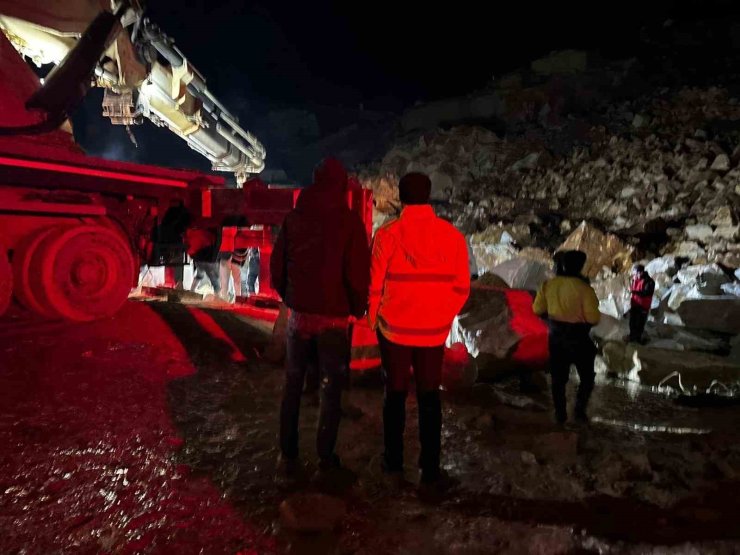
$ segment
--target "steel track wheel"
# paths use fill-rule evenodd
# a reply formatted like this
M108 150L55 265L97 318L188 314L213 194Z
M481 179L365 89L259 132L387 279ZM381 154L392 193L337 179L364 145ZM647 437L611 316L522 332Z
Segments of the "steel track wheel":
M110 316L120 309L126 300L133 283L134 261L130 247L124 238L114 230L100 225L80 225L67 228L57 235L47 236L39 247L38 253L41 263L41 270L32 281L39 287L33 287L48 307L64 318L77 321L87 321Z
M0 244L0 317L4 314L10 303L11 297L13 290L13 277L12 268L8 260L6 249Z
M60 232L61 226L56 226L36 231L23 239L14 250L13 262L14 294L21 305L39 314L49 317L57 317L54 311L50 310L39 296L38 290L31 284L35 281L32 277L40 272L40 262L37 254L42 243L47 237Z

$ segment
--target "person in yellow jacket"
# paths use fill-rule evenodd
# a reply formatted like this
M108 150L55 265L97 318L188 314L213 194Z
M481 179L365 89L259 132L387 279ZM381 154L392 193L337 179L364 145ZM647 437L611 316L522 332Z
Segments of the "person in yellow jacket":
M580 273L586 261L586 254L581 251L564 251L555 254L556 277L545 282L537 293L533 306L535 314L547 318L549 326L549 344L551 383L556 421L562 424L567 420L566 401L566 387L569 377L571 364L575 365L580 379L574 414L577 421L587 422L587 406L594 384L595 373L594 368L596 349L589 336L589 332L592 326L598 324L600 317L598 298L586 279Z
M443 476L440 470L441 403L439 394L445 341L449 333L452 321L464 304L469 294L470 280L467 243L464 236L451 224L437 217L430 203L431 181L425 174L409 173L399 182L399 195L403 207L399 217L377 230L372 246L368 318L370 327L377 332L385 383L385 394L383 411L384 439L383 469L389 473L403 473L403 436L405 425L405 404L412 366L415 379L419 412L421 481L425 484L439 483Z

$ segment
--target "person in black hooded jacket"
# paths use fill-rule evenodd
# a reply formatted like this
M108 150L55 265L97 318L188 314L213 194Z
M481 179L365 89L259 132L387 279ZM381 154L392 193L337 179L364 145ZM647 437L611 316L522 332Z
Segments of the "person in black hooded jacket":
M286 217L274 246L270 264L272 286L291 310L287 333L286 380L281 407L280 424L281 461L287 474L297 470L299 407L310 353L317 353L321 380L321 405L317 436L317 447L320 469L327 470L339 467L339 459L334 451L341 413L341 393L347 379L350 356L349 316L362 317L367 310L370 253L365 229L358 215L349 209L347 199L347 173L339 161L328 157L314 169L314 183L300 192L295 208Z

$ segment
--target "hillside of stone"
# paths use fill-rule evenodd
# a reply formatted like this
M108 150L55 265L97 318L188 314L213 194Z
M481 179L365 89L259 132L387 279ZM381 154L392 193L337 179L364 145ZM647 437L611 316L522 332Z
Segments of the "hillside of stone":
M518 122L530 128L522 133L501 136L482 126L456 126L419 132L396 143L377 166L363 174L364 183L374 189L380 212L390 212L397 207L397 178L409 171L421 171L431 175L437 210L468 234L482 231L494 223L527 225L537 247L554 248L580 220L586 220L607 231L617 233L649 256L667 253L681 254L699 262L720 262L733 268L740 265L738 214L740 195L740 102L725 88L686 88L677 90L663 89L630 101L601 105L598 113L577 117L566 113L561 124L544 121ZM537 111L549 114L547 100Z

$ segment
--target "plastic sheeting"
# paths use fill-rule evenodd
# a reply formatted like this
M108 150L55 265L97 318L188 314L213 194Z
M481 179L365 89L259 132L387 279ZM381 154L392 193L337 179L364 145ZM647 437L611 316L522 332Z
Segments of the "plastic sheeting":
M522 258L514 258L498 265L491 269L491 273L495 274L502 278L510 288L534 291L538 290L543 283L553 275L549 267L541 263L535 261Z
M547 325L532 312L533 297L528 291L477 286L472 288L470 297L460 315L455 319L447 343L448 347L459 341L464 344L469 354L479 362L487 365L540 367L546 363L548 358L547 341ZM484 374L483 369L479 367L479 371Z

